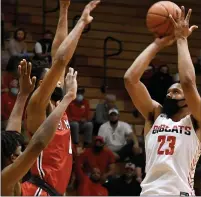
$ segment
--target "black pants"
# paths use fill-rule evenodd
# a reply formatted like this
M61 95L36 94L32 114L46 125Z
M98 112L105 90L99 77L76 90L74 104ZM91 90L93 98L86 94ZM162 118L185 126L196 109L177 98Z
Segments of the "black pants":
M133 141L129 141L125 146L120 149L117 153L119 155L120 159L120 161L124 161L125 159L129 157L130 160L134 155L133 150L134 141L133 143Z

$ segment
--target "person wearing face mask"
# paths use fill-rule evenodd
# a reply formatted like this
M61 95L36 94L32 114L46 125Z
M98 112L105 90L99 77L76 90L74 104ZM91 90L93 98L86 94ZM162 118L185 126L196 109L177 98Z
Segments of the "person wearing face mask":
M44 31L43 38L36 42L34 50L35 54L32 61L33 65L33 66L38 67L49 67L51 63L51 51L53 40L54 35L53 34L50 30Z
M81 154L79 159L81 164L85 167L86 174L87 173L91 173L91 171L93 168L93 166L97 166L100 170L102 176L101 177L101 182L103 183L109 178L113 176L115 172L115 157L112 151L106 147L105 146L104 140L103 137L99 136L96 136L94 142L93 146L89 148L85 149L85 151Z
M109 195L110 196L139 196L141 191L140 183L139 182L136 176L136 168L134 164L129 162L125 164L124 172L120 177L109 180L104 186L108 189Z
M3 128L6 128L7 122L13 109L15 102L16 101L19 90L18 85L18 81L19 80L15 79L11 81L9 87L9 91L2 94L1 97L1 119L3 124L2 125Z
M66 111L68 115L71 129L72 139L72 140L75 145L79 144L79 134L80 132L84 134L84 146L88 146L90 143L91 145L92 139L93 125L91 121L89 120L91 119L90 114L90 109L88 100L84 98L84 94L85 90L84 88L78 87L77 91L77 95L75 100L70 104Z
M198 26L189 26L189 22L192 10L190 8L185 15L185 9L182 5L181 14L177 13L176 22L170 14L170 20L174 26L174 30L172 35L161 38L156 38L136 59L124 75L125 86L134 104L145 119L145 126L144 130L146 159L146 175L141 184L142 190L141 195L149 196L162 195L195 196L194 185L194 177L196 166L200 156L201 138L201 99L196 86L196 77L194 68L188 48L188 38ZM163 105L152 99L143 83L140 80L141 76L151 61L159 51L173 44L176 40L178 55L178 67L180 83L175 83L169 87ZM159 84L153 88L157 89Z
M111 108L108 113L109 115L109 121L105 123L101 126L99 130L98 135L103 137L107 147L114 153L117 160L119 160L123 161L128 157L132 157L134 153L138 151L139 147L138 141L136 136L133 131L130 125L127 123L119 120L119 111L115 108Z
M93 118L92 122L93 121L94 128L93 130L93 134L96 136L98 133L98 131L101 125L109 120L109 118L108 111L112 108L117 108L117 106L115 104L116 100L116 96L112 94L106 94L105 97L104 102L102 103L97 104L94 114Z

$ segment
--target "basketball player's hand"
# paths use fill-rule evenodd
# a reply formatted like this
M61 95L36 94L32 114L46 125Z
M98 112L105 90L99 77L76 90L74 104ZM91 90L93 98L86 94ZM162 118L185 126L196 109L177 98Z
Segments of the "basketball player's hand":
M70 0L60 0L60 5L65 5L69 6L70 4Z
M185 18L185 8L183 5L181 8L181 15L179 15L178 11L177 13L177 17L175 21L174 19L171 15L169 16L174 26L174 34L176 38L177 39L182 38L186 38L191 35L194 30L198 28L198 26L194 25L190 27L189 26L189 22L192 11L192 9L189 9L187 14Z
M92 22L93 18L90 14L96 7L100 2L100 0L94 0L92 1L86 5L84 10L80 19L82 21L84 21L85 25L86 25Z
M172 45L176 40L174 35L169 35L171 36L167 36L160 38L157 37L154 42L159 48L159 49L163 49L164 48Z
M27 96L29 96L30 93L34 90L36 81L36 77L32 77L32 80L30 77L32 68L32 64L29 62L28 64L27 62L24 58L20 63L20 65L18 67L18 71L20 76L19 81L20 89L19 94Z
M76 98L77 88L77 71L74 71L74 69L70 67L69 70L65 79L66 85L66 89L67 95L71 97L72 101L73 100Z

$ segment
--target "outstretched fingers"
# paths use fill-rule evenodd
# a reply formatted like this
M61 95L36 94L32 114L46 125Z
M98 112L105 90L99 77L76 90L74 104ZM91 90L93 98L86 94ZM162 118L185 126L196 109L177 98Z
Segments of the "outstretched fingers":
M75 79L77 79L77 71L75 71L73 77Z
M36 76L32 77L31 81L32 83L32 88L34 88L36 83L36 77L34 77Z
M177 24L175 20L172 16L173 15L169 15L169 17L171 21L175 28L177 25Z
M96 7L100 2L100 0L93 0L95 1L91 1L88 5L88 9L89 7L90 12L96 8Z
M184 20L185 18L185 7L183 6L181 6L181 19Z
M190 31L192 32L197 29L198 29L198 26L194 25L190 27Z
M32 63L30 62L29 61L27 68L27 75L30 76L31 74L32 67Z
M189 24L190 19L192 11L192 9L189 9L185 19L185 21Z

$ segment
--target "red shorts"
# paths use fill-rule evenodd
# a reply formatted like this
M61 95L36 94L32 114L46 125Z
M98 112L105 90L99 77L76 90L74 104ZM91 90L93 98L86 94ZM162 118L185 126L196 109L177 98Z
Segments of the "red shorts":
M23 196L49 196L47 192L46 192L40 188L29 182L25 182L21 184L22 197Z

